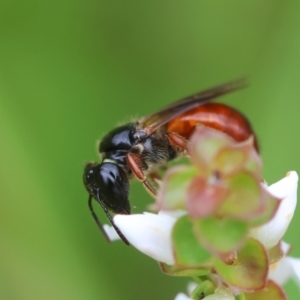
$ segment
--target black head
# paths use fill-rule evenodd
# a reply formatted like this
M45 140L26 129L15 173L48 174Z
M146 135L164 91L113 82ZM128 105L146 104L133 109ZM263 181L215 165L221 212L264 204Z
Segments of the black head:
M107 209L119 214L130 214L130 206L128 198L129 190L129 184L128 179L125 173L121 167L114 163L109 162L105 162L100 164L90 163L86 165L83 178L84 184L89 194L99 202L101 202L105 205Z
M122 168L116 164L111 162L105 162L100 164L92 163L88 163L84 169L83 182L90 196L89 199L89 207L94 218L99 227L107 239L108 238L101 224L93 210L92 205L92 197L101 205L109 220L123 241L127 244L130 244L115 225L112 218L109 213L108 210L118 214L130 214L130 206L128 198L129 192L129 183L126 174Z

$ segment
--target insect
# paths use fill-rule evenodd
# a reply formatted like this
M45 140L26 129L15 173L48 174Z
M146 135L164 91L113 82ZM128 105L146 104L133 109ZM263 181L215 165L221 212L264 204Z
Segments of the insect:
M129 191L129 179L136 177L150 193L154 197L158 194L146 176L153 175L159 167L186 152L187 142L197 125L202 124L225 133L237 141L243 141L254 135L254 145L258 151L256 138L249 122L243 114L231 107L224 104L211 102L218 97L245 87L245 80L236 80L198 93L174 103L159 111L142 118L135 122L129 123L114 129L104 136L99 145L99 151L103 160L99 163L92 162L85 165L83 180L85 187L89 194L88 202L93 218L108 241L110 241L102 225L94 212L92 204L93 199L100 204L111 223L125 244L130 244L115 224L109 211L118 214L130 214Z

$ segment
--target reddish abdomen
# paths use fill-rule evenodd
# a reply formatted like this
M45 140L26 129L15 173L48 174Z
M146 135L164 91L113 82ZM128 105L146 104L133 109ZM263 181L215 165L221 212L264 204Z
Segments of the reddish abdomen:
M183 114L171 121L167 125L167 131L174 132L187 139L189 139L194 130L196 125L202 124L225 133L231 137L238 142L244 141L253 135L255 148L258 150L258 146L256 138L254 133L248 120L241 113L234 109L226 105L218 103L208 103L203 105L189 111Z

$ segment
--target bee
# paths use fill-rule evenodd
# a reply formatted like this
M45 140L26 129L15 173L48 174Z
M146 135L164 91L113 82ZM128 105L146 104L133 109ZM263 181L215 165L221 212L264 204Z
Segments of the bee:
M100 163L91 162L86 164L83 176L84 185L89 194L88 203L92 216L107 240L109 239L102 225L94 212L92 204L93 199L100 204L112 225L125 244L130 245L120 230L115 224L109 210L115 214L130 214L129 191L129 179L136 177L155 199L157 192L147 177L155 176L155 170L181 155L186 153L188 141L197 126L201 124L225 133L238 142L247 140L250 136L254 136L254 145L258 152L258 144L250 123L244 115L235 109L224 104L211 102L219 97L240 89L245 86L245 80L237 80L220 85L185 98L172 104L157 112L141 118L140 120L117 127L104 136L99 145L99 149L102 159Z

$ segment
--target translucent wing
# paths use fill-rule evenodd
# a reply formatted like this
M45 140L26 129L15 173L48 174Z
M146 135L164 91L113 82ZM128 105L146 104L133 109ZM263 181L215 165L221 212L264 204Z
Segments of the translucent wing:
M150 135L156 130L178 116L194 108L202 105L206 103L210 102L218 97L240 89L245 87L246 83L245 79L239 79L212 88L187 97L176 102L155 113L142 118L140 122L143 129L147 135Z

